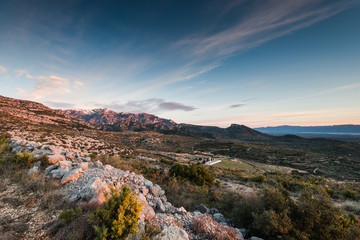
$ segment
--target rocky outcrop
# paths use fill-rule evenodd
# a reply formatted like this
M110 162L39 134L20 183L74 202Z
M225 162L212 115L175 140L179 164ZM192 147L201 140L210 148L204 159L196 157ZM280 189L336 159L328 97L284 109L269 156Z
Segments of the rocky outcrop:
M143 205L141 214L139 218L141 227L145 221L150 222L161 227L163 234L156 239L161 240L173 240L202 239L201 236L208 236L206 232L202 231L198 233L194 230L194 221L199 218L206 218L211 224L212 228L219 229L225 234L232 233L235 239L243 239L240 233L240 231L228 226L225 218L215 209L208 209L205 205L200 206L199 211L192 212L188 212L182 207L178 208L173 206L167 199L164 190L158 185L153 183L142 176L135 173L114 168L110 165L103 165L100 160L90 161L91 160L59 149L53 146L42 145L38 143L28 142L18 138L14 137L9 140L13 152L20 153L26 150L35 157L40 158L44 156L50 157L57 155L63 157L55 161L49 161L51 165L43 170L45 174L52 178L59 179L63 187L64 194L73 202L84 202L98 206L102 205L109 197L109 187L120 188L124 186L130 187L133 193ZM35 174L41 169L38 164L29 170L29 174ZM209 213L213 212L213 218Z

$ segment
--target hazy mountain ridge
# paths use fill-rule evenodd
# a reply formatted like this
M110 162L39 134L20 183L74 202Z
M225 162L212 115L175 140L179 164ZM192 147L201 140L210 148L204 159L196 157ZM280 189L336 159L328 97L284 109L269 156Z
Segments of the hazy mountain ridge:
M307 134L305 133L334 134L359 134L360 136L360 125L356 125L349 124L345 125L341 125L319 126L288 126L288 125L273 127L268 127L254 128L257 130L264 133L271 134L289 134L302 133Z

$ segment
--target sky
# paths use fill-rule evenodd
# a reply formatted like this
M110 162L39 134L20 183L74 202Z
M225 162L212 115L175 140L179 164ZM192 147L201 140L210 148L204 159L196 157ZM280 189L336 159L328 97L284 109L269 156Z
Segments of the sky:
M89 0L36 1L0 0L0 95L40 102L52 108L61 109L75 108L88 109L105 107L120 112L146 112L181 123L186 123L227 127L233 123L256 127L287 125L312 126L317 125L360 124L360 0L354 0L221 0L174 1L166 0L150 1L142 0L93 1Z

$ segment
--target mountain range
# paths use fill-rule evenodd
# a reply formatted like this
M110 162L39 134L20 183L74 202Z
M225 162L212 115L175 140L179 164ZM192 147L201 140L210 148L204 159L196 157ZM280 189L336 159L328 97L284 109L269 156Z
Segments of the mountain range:
M203 137L217 139L240 139L263 138L269 137L269 135L260 132L243 125L233 124L227 128L222 128L214 126L204 126L179 123L150 114L144 113L133 113L121 112L119 113L106 108L100 108L102 109L84 110L63 110L64 115L80 119L94 125L103 130L112 131L156 131L164 134L168 134Z
M16 99L0 96L0 120L5 124L9 124L10 122L23 121L39 125L43 124L60 125L64 127L80 129L86 128L93 129L97 129L114 132L124 132L129 131L138 132L151 131L169 135L175 135L195 137L202 137L219 140L242 139L258 139L271 137L270 136L243 125L233 124L227 128L222 128L214 126L204 126L179 123L150 114L146 113L138 113L116 112L106 108L95 109L91 110L60 110L52 109L40 103L24 100Z
M360 135L360 125L352 125L348 124L350 125L343 125L321 126L290 126L284 125L286 126L269 127L255 128L255 130L268 134L322 134L326 134L349 135Z

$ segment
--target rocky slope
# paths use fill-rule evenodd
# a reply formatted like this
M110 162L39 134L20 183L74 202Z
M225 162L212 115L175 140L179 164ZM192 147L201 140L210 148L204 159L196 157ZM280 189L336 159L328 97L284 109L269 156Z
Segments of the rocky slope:
M33 124L50 124L60 126L65 126L74 127L79 129L86 128L91 128L92 126L85 121L69 116L64 116L62 111L54 110L39 103L35 102L4 97L0 95L0 120L4 120L8 122L25 121L29 122Z
M13 137L9 139L13 153L21 153L26 150L30 152L34 157L39 158L43 156L47 156L51 164L43 171L51 178L59 179L60 183L63 184L62 191L69 200L80 204L86 202L95 205L102 205L106 200L106 196L105 192L109 191L109 184L118 188L125 186L129 186L133 192L144 205L140 217L140 233L147 221L160 226L163 234L156 239L208 239L215 235L223 237L220 239L244 239L240 230L228 226L228 221L215 209L208 209L203 206L200 211L190 212L186 211L183 207L179 208L175 207L167 201L165 192L157 185L146 179L142 175L138 175L132 172L120 170L108 165L104 165L98 160L92 161L88 158L59 149L55 146L43 145L39 143L24 140L18 137ZM33 167L29 170L28 174L38 174L40 167L40 162L36 162ZM139 239L139 234L131 238L134 239Z

